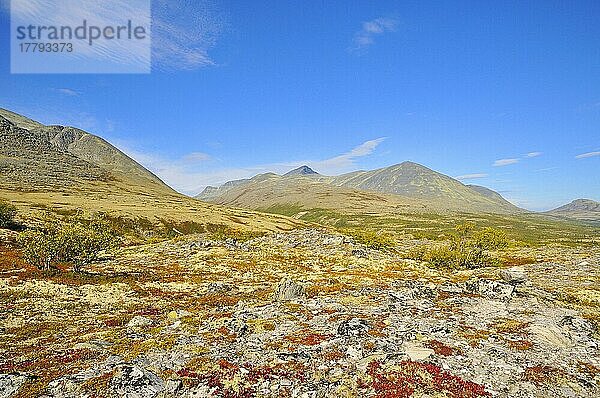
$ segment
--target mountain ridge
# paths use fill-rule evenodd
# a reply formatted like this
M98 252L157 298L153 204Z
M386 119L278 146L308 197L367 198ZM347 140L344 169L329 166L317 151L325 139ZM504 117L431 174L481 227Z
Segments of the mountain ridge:
M264 202L260 197L277 198L281 204L290 204L292 199L302 199L297 203L312 207L318 202L309 197L312 189L315 196L323 195L326 190L329 196L338 194L338 207L343 208L343 200L361 193L379 194L378 198L386 198L381 205L385 207L391 202L395 202L399 205L406 204L422 209L423 207L432 209L473 212L493 212L508 213L525 212L506 200L499 194L487 188L464 185L459 181L421 165L410 161L406 161L391 166L369 171L361 170L337 176L326 176L318 174L310 174L310 183L301 178L292 179L292 177L305 177L295 169L281 176L271 173L266 180L261 180L265 174L258 175L249 179L231 181L218 187L208 187L196 197L201 200L250 208L264 208ZM298 188L304 192L304 197L298 198ZM316 184L328 185L327 189Z
M56 125L46 126L10 111L0 108L0 199L8 200L19 207L24 214L34 215L36 209L57 210L81 210L94 212L101 211L131 218L144 218L156 223L162 220L226 225L238 229L263 231L292 229L304 223L281 216L262 214L246 210L232 209L199 201L176 192L151 172L104 139L77 128Z
M576 199L568 203L551 210L544 212L544 214L566 218L574 219L584 221L600 222L600 202L590 199L583 199Z

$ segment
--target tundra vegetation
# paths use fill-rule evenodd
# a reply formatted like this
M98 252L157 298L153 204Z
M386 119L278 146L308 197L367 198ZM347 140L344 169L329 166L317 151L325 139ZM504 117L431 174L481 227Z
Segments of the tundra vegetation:
M490 251L503 249L508 246L508 240L506 235L503 231L490 227L486 227L476 232L474 223L464 223L456 226L455 231L446 242L441 244L427 245L422 245L411 251L409 257L419 260L425 261L435 267L440 268L456 269L475 268L489 266L496 266L501 265L501 260L493 255Z
M0 200L0 228L7 228L11 227L14 222L15 217L17 213L17 210L15 206L6 201Z
M84 267L98 260L101 255L117 247L119 243L118 239L109 222L100 216L87 219L78 214L65 220L51 219L44 220L43 226L27 230L19 234L17 240L22 249L23 257L28 263L42 270L49 270L61 264L68 264L72 266L74 272L81 272Z
M134 397L205 396L227 397L300 396L317 391L325 396L419 397L424 396L467 398L490 396L494 392L525 391L524 396L560 396L566 390L583 397L596 397L600 372L596 347L600 322L600 303L597 236L564 245L523 242L508 229L469 219L450 228L433 216L425 226L437 229L430 239L403 233L403 227L375 229L372 225L318 226L286 232L253 233L222 225L75 212L41 209L48 215L29 219L24 232L8 231L9 243L0 243L0 315L0 378L20 387L13 397L48 396L130 396ZM528 366L519 367L526 355Z

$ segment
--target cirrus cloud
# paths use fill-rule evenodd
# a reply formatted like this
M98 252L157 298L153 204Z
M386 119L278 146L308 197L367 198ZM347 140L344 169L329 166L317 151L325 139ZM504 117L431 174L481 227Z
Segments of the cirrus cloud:
M575 156L576 159L581 159L593 157L598 156L600 156L600 151L592 151L594 152L589 152L580 154Z
M505 159L499 159L494 161L493 166L496 167L500 167L518 163L520 159L516 158L507 158Z
M374 44L376 37L389 32L395 32L397 25L397 21L392 18L381 17L368 21L362 23L362 29L354 34L353 44L349 51L356 52L364 51L368 47Z
M462 180L479 179L488 177L488 174L486 173L473 173L471 174L467 174L454 177L454 178L458 180Z

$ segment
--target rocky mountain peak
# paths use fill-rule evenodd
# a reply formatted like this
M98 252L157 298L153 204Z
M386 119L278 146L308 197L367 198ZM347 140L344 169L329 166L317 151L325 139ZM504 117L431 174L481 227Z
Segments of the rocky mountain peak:
M288 173L284 174L284 176L294 176L301 175L305 176L310 175L317 175L319 174L309 167L305 165L303 165L299 167L288 172Z

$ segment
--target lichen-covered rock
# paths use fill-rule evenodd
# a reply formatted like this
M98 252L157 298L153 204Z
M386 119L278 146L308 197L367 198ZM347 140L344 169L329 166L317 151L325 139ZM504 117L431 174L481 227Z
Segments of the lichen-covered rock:
M21 387L27 380L27 376L22 375L8 374L0 374L0 398L9 398L16 394Z
M359 336L364 334L368 332L370 328L368 321L363 319L355 318L351 318L353 319L342 321L337 328L337 333L342 336Z
M118 370L116 374L111 381L110 386L112 391L118 396L125 398L154 398L165 389L165 382L155 374L136 365L123 365Z
M506 301L510 300L516 288L513 285L493 280L475 278L465 282L465 289L469 292L478 294L491 299Z
M136 315L128 322L127 327L130 328L143 328L151 326L153 322L149 319L145 317L137 315Z
M305 297L305 290L304 286L300 284L289 279L282 279L277 286L273 295L273 298L278 301L283 301L296 300L301 299Z
M514 285L523 283L527 281L527 276L523 267L511 267L511 268L500 270L500 274L503 280L509 283Z

